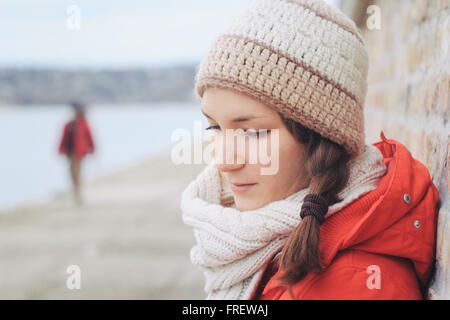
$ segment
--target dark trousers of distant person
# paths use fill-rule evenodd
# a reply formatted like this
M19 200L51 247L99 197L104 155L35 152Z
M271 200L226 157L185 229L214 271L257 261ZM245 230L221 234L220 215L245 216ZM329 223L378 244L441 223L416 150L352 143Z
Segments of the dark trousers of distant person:
M77 156L73 151L68 157L68 158L70 162L70 171L72 182L74 195L77 202L81 203L80 183L81 162L81 158Z

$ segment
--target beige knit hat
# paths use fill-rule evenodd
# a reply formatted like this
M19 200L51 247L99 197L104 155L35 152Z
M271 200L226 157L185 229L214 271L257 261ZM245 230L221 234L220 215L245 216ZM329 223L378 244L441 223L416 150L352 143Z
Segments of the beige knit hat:
M343 146L351 154L359 154L363 149L365 142L363 108L367 91L368 53L363 39L355 23L342 12L321 0L255 0L242 15L237 16L229 28L214 41L199 66L195 78L195 90L201 99L207 86L233 89L256 98L277 111Z

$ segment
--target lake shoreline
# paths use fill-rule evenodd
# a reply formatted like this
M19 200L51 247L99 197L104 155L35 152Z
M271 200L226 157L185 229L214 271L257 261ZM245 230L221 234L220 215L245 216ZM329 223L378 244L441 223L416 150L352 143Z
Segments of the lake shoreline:
M36 107L11 108L7 111L0 108L0 136L12 138L0 139L0 150L5 150L0 167L0 210L17 206L26 203L34 203L50 198L52 194L61 192L70 187L70 178L67 160L57 153L64 124L72 118L72 111L69 107L35 106ZM83 163L83 177L89 179L110 173L139 160L148 158L153 154L169 150L174 143L170 140L174 131L180 128L191 132L194 122L202 116L196 105L185 105L165 103L160 105L145 106L133 104L122 106L95 105L88 108L87 119L90 126L96 149L94 155L89 155Z

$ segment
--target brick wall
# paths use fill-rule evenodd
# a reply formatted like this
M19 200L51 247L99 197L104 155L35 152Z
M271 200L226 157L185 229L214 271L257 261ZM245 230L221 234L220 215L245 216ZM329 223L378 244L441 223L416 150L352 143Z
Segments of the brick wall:
M448 121L450 101L450 0L380 0L376 1L356 0L341 0L341 9L355 20L363 33L369 48L370 59L369 80L369 87L365 112L367 142L372 143L380 140L379 134L382 129L385 136L399 141L407 146L413 156L427 166L434 182L440 193L440 207L437 238L436 269L434 280L428 291L428 299L450 299L450 207L449 203L450 177L449 161L450 153L449 144L450 126ZM375 10L379 9L380 29L373 28L376 15L371 9L367 10L370 5L376 5Z

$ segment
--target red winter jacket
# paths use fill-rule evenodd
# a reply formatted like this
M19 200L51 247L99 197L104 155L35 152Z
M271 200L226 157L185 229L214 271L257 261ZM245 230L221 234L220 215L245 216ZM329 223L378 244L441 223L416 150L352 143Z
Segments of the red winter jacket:
M276 279L284 271L278 270L278 259L273 260L266 271L266 275L272 267L276 272L267 283L260 297L252 297L266 300L303 299L423 299L421 292L430 279L434 260L439 195L427 169L422 163L413 158L405 146L394 140L386 138L381 131L381 141L373 144L383 153L385 163L388 169L386 175L382 177L376 189L362 196L325 221L320 227L320 252L325 268L321 273L310 272L305 278L292 286L293 298L289 294L287 288L280 286Z
M93 141L87 120L83 117L76 120L75 123L75 128L73 142L73 150L78 157L81 158L90 153L94 153L94 145ZM68 145L69 129L71 122L68 122L64 127L63 133L59 148L59 154L68 154L67 145Z

